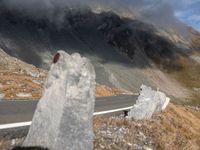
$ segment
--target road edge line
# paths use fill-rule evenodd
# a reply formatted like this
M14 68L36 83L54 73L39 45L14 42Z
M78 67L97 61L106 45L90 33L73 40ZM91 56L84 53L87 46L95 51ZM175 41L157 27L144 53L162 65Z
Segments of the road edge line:
M30 126L32 122L33 121L30 121L26 122L21 122L8 124L4 124L0 125L0 130L14 128L22 127L26 126ZM127 107L116 109L106 111L96 112L93 113L94 116L106 114L111 113L122 111L131 109L133 107L131 106L132 107Z
M31 121L27 122L20 122L16 123L6 124L0 125L0 130L6 129L15 128L27 126L30 126L31 125Z

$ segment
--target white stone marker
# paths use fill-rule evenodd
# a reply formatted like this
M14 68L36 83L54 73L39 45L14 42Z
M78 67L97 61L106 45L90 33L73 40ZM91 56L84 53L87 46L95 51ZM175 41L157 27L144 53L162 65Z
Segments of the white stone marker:
M141 88L140 94L137 100L135 105L133 105L133 107L128 114L129 119L130 118L133 118L137 120L146 119L150 119L155 112L159 112L165 109L169 103L170 99L171 98L165 97L167 96L163 93L159 91L155 91L151 89L151 88L144 85L142 85Z
M53 63L49 72L48 78L45 85L45 90L43 96L39 102L36 109L29 132L22 146L39 146L47 148L51 150L93 150L93 117L95 97L95 72L93 67L89 60L81 56L77 53L70 55L63 51L59 51L54 57Z

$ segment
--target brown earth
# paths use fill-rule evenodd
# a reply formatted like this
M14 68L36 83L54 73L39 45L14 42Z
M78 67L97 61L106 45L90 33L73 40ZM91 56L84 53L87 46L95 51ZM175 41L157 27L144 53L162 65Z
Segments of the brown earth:
M40 99L42 95L44 89L43 89L45 81L47 77L48 73L46 70L40 69L30 64L24 62L16 58L11 56L6 53L0 48L0 94L4 94L4 99L9 100L27 100ZM103 85L97 84L96 89L96 95L97 97L104 96L112 96L118 94L132 94L132 93L120 88L113 87L109 87L105 85Z
M43 89L43 83L46 77L44 76L34 77L28 74L24 73L14 72L10 71L0 70L0 83L1 85L0 90L5 96L4 98L8 100L10 100L15 99L15 100L19 99L23 100L24 99L37 99L41 97Z
M121 88L111 87L107 87L109 86L97 84L96 87L96 97L109 96L117 95L118 94L122 94L131 95L134 93L131 93L131 92Z
M27 99L31 100L36 99L40 99L42 95L43 91L43 87L46 79L47 73L42 75L43 76L35 77L25 73L15 72L8 70L0 70L0 92L4 94L5 95L4 99L9 100L14 100L12 99L18 100L22 100ZM111 96L119 94L132 94L132 93L126 90L114 87L109 87L105 85L103 85L97 84L96 89L96 96L98 97L107 96Z

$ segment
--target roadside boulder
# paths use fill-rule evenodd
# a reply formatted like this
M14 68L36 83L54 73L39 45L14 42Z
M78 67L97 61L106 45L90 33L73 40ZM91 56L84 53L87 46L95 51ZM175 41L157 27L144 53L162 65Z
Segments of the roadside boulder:
M1 89L0 92L0 100L4 98L5 96L5 94L1 93ZM2 85L0 83L0 88L2 88Z
M4 94L0 94L0 100L4 98L5 95Z
M165 109L167 106L170 100L170 98L166 97L167 96L163 93L159 91L155 91L150 88L152 87L148 87L142 84L140 94L137 100L135 105L133 105L133 107L128 114L129 119L130 118L133 118L137 120L146 119L150 119L155 112L159 112Z
M38 104L32 122L29 132L22 146L38 146L45 147L51 150L93 150L93 126L92 121L94 109L95 95L95 72L93 67L89 60L81 56L77 53L70 55L63 51L58 51L54 57L52 66L51 66L45 86L44 94Z

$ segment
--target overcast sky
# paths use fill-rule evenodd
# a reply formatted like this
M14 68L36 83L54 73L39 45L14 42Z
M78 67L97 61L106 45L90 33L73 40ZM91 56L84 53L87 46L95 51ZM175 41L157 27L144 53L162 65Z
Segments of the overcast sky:
M175 16L179 18L182 21L191 26L192 26L199 31L200 31L200 0L170 0L170 2L173 8L174 8L174 12Z
M164 26L172 24L176 21L175 17L176 17L188 25L193 27L199 31L200 31L200 0L0 0L4 4L9 7L14 8L20 9L34 16L51 16L59 11L60 12L66 6L75 6L84 7L85 5L95 9L96 3L101 4L105 8L107 7L115 10L116 9L122 12L132 9L134 14L140 13L145 19L143 20L149 20L154 23Z

